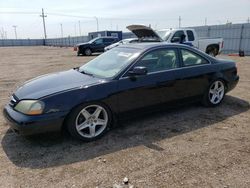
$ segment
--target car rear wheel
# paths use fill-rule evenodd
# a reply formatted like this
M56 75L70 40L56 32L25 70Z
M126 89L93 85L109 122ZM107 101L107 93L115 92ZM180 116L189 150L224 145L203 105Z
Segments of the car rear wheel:
M97 103L95 104L88 104L82 105L74 110L73 111L70 115L67 122L67 127L70 134L74 137L80 139L84 141L91 141L101 137L102 136L106 133L110 126L111 122L111 116L109 111L108 108L101 104Z
M88 49L85 49L84 53L86 56L90 56L92 53L91 49L87 48Z
M216 57L214 56L218 55L218 49L214 47L209 47L207 50L207 54L208 54L213 57Z
M203 100L203 104L206 106L216 106L220 104L224 98L225 94L225 85L223 81L221 80L214 80L210 85L208 89L204 95Z

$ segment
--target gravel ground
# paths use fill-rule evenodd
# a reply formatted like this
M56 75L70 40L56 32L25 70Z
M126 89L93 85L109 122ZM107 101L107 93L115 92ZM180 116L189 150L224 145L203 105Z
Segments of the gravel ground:
M72 139L68 136L61 136L61 134L52 134L40 135L26 138L15 134L10 131L2 115L0 115L0 187L85 187L89 188L96 187L145 187L250 187L250 108L249 104L250 98L250 57L229 57L236 60L240 77L240 81L236 89L228 93L222 105L216 108L207 108L194 104L155 114L123 122L121 126L111 131L101 139L90 143L84 143ZM1 110L8 101L10 95L18 85L31 78L44 74L76 67L93 58L94 57L78 57L70 48L36 47L11 47L9 48L0 48L0 104ZM128 177L128 185L123 185L124 177ZM222 58L229 58L227 55Z

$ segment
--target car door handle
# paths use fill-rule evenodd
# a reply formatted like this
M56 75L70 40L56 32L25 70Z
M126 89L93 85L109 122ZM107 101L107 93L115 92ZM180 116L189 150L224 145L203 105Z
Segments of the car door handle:
M176 81L165 81L161 82L157 82L157 86L164 87L169 87L174 86L175 82Z

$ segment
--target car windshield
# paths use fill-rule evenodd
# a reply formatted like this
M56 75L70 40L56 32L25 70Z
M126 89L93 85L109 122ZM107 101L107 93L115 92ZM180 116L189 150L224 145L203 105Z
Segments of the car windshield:
M89 43L92 43L96 40L100 38L98 37L95 38L89 41Z
M87 63L79 68L79 71L88 74L90 74L97 77L106 78L110 78L114 77L119 73L126 67L134 60L139 56L140 52L138 49L132 48L125 48L119 47L121 48L117 48L111 49L112 50L106 52L92 60Z
M169 30L159 30L155 32L165 41L168 40L169 37L171 33Z

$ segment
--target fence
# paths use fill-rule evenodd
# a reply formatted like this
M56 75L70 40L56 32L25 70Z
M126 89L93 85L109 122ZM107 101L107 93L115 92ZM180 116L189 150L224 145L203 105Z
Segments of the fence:
M89 41L89 37L87 36L81 36L79 37L72 37L62 38L46 39L45 41L45 45L50 46L73 46L78 43L81 43Z
M1 39L0 42L0 46L39 46L44 45L44 40L42 39Z
M193 27L196 31L199 37L222 37L224 40L224 46L223 53L227 54L232 53L237 53L241 50L245 51L245 55L250 55L250 23L244 24L229 24L225 25L205 26ZM78 37L69 37L63 38L45 39L47 40L39 39L17 39L19 40L12 39L8 39L0 40L0 46L35 46L39 45L58 46L73 46L78 43L87 42L90 38L87 36L82 36ZM131 33L127 32L122 34L124 38L131 38L136 37Z
M224 46L223 53L226 54L233 53L237 53L240 51L238 50L243 50L245 53L245 55L250 55L250 23L245 23L247 24L229 24L225 25L207 26L193 27L197 33L199 37L212 37L210 38L217 37L222 37L224 40Z

